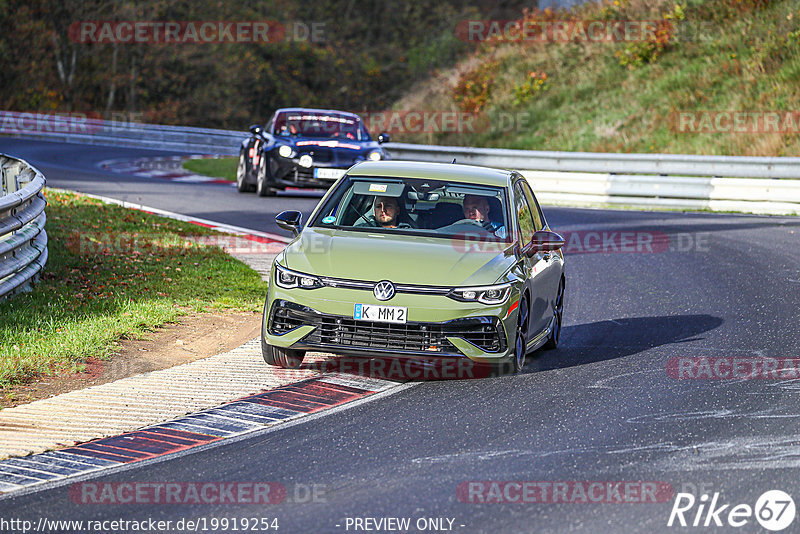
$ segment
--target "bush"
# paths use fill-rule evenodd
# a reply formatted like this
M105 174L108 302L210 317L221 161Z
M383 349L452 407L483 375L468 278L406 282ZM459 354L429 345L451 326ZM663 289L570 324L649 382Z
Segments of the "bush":
M487 61L472 69L467 71L461 75L453 91L453 98L461 110L474 113L480 112L489 102L494 84L494 77L499 65L498 61Z
M520 105L527 102L540 93L549 89L548 75L544 72L531 71L527 80L521 84L514 87L514 105Z
M675 4L673 11L663 15L653 35L645 41L627 44L625 48L616 52L620 65L631 69L643 66L645 64L655 62L669 46L675 34L677 21L681 21L685 19L684 8L679 4Z

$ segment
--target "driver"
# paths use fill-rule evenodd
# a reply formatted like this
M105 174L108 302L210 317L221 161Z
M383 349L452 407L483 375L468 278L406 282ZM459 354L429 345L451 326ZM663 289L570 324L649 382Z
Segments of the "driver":
M353 226L367 226L387 228L411 228L411 225L405 222L399 221L400 209L398 203L397 198L388 196L376 196L373 203L373 214L368 217L363 221L358 222Z
M298 128L293 124L289 124L288 126L286 125L281 126L280 130L278 135L283 136L294 136L298 134Z
M487 197L479 195L469 194L465 194L462 205L465 218L479 222L482 227L496 236L501 238L505 238L506 234L505 226L489 219L490 205Z

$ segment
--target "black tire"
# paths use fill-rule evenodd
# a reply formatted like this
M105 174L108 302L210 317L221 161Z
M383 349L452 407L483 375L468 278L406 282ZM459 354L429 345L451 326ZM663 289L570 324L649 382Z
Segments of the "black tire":
M271 176L268 167L267 155L262 154L259 163L257 175L256 194L261 197L275 196L277 192L274 188L270 187Z
M545 350L552 350L557 348L559 343L563 320L564 297L565 284L563 278L559 284L559 288L556 300L556 304L554 312L554 323L553 330L543 348Z
M514 373L520 372L524 367L527 355L527 337L529 317L529 309L526 296L523 296L520 301L519 309L517 317L517 322L515 340L515 346L514 355L512 363L512 368Z
M240 150L239 159L237 166L237 191L240 193L255 192L255 186L246 182L247 175L247 159L244 150Z
M305 355L305 351L281 348L268 345L262 338L262 356L267 364L283 368L296 369L301 366Z

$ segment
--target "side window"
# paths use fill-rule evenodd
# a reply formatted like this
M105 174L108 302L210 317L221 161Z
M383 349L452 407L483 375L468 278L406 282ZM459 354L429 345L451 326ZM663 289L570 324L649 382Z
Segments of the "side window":
M528 203L531 209L534 222L535 232L543 229L545 225L545 221L543 215L536 199L529 184L525 181L520 181L525 194Z
M523 246L530 242L535 229L534 222L532 215L521 186L521 182L517 182L514 189L515 195L515 210L518 221L521 234L521 243Z
M276 113L273 117L270 124L271 134L276 135L280 135L282 129L286 127L286 121L287 113Z

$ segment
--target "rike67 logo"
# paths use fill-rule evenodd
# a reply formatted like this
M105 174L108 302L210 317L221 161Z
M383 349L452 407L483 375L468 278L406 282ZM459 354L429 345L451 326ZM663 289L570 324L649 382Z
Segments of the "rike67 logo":
M698 500L692 493L677 493L675 500L666 526L693 527L742 527L752 523L753 518L764 528L771 531L782 531L794 522L796 513L795 504L791 496L781 490L770 490L762 494L756 501L754 507L744 503L735 505L729 503L723 504L720 499L720 493L716 491L710 499L708 494L703 494Z

